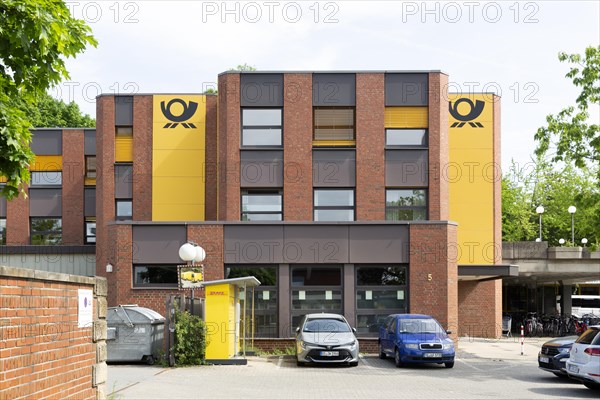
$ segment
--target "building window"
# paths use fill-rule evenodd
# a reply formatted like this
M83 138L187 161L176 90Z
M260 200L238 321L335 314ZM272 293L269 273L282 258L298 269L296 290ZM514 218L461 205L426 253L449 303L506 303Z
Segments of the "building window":
M282 221L282 194L278 191L274 192L264 191L243 191L241 200L242 206L241 221Z
M386 192L386 220L427 220L427 189L388 189Z
M6 245L6 219L4 218L0 218L0 245Z
M31 182L30 186L62 186L62 172L42 171L44 172L31 172L30 174L31 178Z
M304 314L313 313L327 312L343 314L342 283L342 270L341 266L331 265L324 265L314 266L295 266L291 268L291 302L292 331L297 327L301 319Z
M132 126L117 126L116 129L116 136L123 137L131 137L133 133L133 129Z
M399 265L388 266L362 265L356 265L356 301L357 333L366 336L376 336L382 323L388 315L396 313L404 313L408 312L407 273L407 267Z
M62 238L62 218L46 218L32 217L30 220L31 244L34 245L54 245L61 244Z
M261 338L275 338L279 337L278 324L278 308L277 273L278 267L274 266L225 266L225 279L252 276L256 277L262 284L258 287L254 288L254 336ZM251 337L251 328L252 310L250 304L245 307L247 314L245 319L248 323L246 333L246 337ZM244 295L240 309L244 310L243 300L247 297Z
M96 174L96 156L85 156L85 163L86 171L85 178L88 179L96 179L97 175Z
M274 109L246 108L242 110L242 135L241 146L282 146L282 109L278 108Z
M96 242L96 221L86 220L85 225L85 243L88 244L95 244Z
M313 112L313 139L316 141L351 141L355 140L355 107L314 107Z
M133 265L133 287L155 287L159 288L166 287L178 287L178 280L177 265Z
M413 147L426 148L428 145L428 135L426 129L386 129L386 147Z
M120 199L116 201L116 220L132 220L132 199Z
M314 189L314 221L354 221L354 189Z

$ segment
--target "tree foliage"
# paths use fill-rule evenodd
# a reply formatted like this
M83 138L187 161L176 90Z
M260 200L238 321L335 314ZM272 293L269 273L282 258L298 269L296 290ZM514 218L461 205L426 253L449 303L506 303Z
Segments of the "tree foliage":
M577 168L571 163L566 164L562 169L558 169L550 162L539 159L535 163L527 164L529 168L519 168L514 163L507 174L502 177L502 207L503 241L534 241L539 235L538 215L534 210L541 204L545 209L542 215L542 239L548 241L550 246L557 246L560 238L566 239L571 245L571 216L568 212L569 206L574 205L577 209L575 215L575 245L581 245L581 238L588 238L588 245L595 248L600 245L600 190L596 177L597 171L586 168Z
M235 67L234 68L230 68L229 71L237 71L242 72L251 71L255 71L258 69L254 66L252 66L246 63L242 64L239 64Z
M597 176L600 180L600 128L598 123L590 123L590 109L593 114L593 118L597 118L598 108L600 104L600 46L586 48L584 55L559 53L559 61L570 63L570 70L566 75L581 92L575 102L575 106L571 106L562 110L555 115L548 115L546 119L548 125L538 129L535 138L539 143L535 153L539 156L544 155L550 151L554 152L552 162L571 161L580 168L590 165L595 168Z
M24 112L33 127L81 127L88 128L95 127L95 119L86 114L82 113L77 103L73 102L67 104L64 101L54 98L45 92L37 98L34 103L27 102L20 98L17 98L10 101L15 107Z
M0 175L8 178L2 194L10 198L17 196L24 183L30 181L28 168L34 157L29 147L31 137L29 129L32 125L28 115L14 104L17 98L30 106L51 87L70 77L65 66L65 58L74 57L83 51L88 44L94 46L98 43L91 35L91 30L83 21L73 18L64 2L55 0L3 0L0 4Z

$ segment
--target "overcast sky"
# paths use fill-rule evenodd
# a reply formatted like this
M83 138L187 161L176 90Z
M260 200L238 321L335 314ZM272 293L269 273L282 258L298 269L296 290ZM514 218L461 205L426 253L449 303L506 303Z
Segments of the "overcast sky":
M91 27L99 45L67 63L72 79L54 90L54 94L66 100L75 100L85 112L95 116L95 96L101 92L108 93L202 92L207 86L215 85L218 73L245 62L262 70L441 70L449 74L452 91L492 91L502 96L502 161L505 169L513 158L521 164L528 162L535 146L533 136L537 128L544 124L546 115L574 103L577 92L565 75L569 67L557 60L557 52L582 53L586 46L600 44L600 1L414 2L388 1L258 1L254 2L220 1L109 1L67 2L74 16L84 19Z

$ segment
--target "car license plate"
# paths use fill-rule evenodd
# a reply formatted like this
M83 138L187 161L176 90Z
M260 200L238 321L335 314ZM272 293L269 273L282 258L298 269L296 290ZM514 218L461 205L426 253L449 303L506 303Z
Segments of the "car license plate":
M321 351L320 354L320 356L325 357L332 357L339 356L339 351Z
M577 366L573 365L569 365L568 370L570 372L577 373L579 372L579 368Z
M440 353L425 353L424 356L426 358L441 358L442 356L442 354Z
M547 357L539 357L539 362L544 363L549 363L549 358Z

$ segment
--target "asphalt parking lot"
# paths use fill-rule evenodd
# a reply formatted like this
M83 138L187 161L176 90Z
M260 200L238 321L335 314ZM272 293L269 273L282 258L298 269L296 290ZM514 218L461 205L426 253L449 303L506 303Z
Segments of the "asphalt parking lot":
M513 341L497 342L480 341L462 345L454 369L448 369L441 365L433 365L397 368L391 359L381 360L375 355L363 355L357 367L335 366L331 367L297 367L294 358L290 356L250 357L247 366L207 366L169 369L139 365L109 365L109 386L116 399L190 399L204 398L235 399L239 398L254 399L384 399L505 399L597 399L599 394L575 382L558 378L537 368L537 350L542 343L528 343L525 355L521 356L519 344Z

